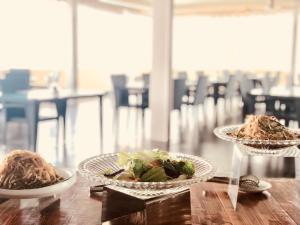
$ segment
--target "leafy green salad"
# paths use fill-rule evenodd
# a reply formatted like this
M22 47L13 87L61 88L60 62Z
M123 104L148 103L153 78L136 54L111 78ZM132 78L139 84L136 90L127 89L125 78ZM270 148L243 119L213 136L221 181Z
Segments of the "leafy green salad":
M194 175L195 171L195 167L193 162L185 160L179 160L175 158L171 158L167 151L159 150L143 150L145 151L131 152L120 152L118 156L118 162L119 166L123 168L119 173L115 173L113 177L115 179L128 181L147 182L162 182L170 180L178 180L189 179Z

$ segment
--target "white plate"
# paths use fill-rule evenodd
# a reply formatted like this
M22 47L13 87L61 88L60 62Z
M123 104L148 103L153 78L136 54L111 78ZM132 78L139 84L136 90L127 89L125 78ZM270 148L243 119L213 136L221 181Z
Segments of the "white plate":
M0 198L6 198L21 199L40 198L47 197L59 194L65 191L71 187L76 181L76 175L74 171L68 169L56 168L55 168L58 174L64 178L64 181L60 182L56 184L41 188L29 189L18 190L0 189Z
M243 192L257 193L265 191L271 188L272 186L269 182L262 180L260 180L259 183L258 187L239 187L239 190Z

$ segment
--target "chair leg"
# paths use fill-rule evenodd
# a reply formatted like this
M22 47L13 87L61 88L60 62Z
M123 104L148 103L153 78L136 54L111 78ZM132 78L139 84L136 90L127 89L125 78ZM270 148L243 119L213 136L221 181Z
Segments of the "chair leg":
M284 121L286 127L290 126L289 125L290 120L286 119Z
M205 103L203 103L201 108L202 108L203 117L203 121L204 125L205 125L207 121L207 117L205 107Z
M142 108L142 128L144 131L145 127L145 110L146 109Z
M66 146L66 117L67 101L65 100L61 100L54 103L56 104L57 114L59 118L62 118L63 122L63 145L65 150Z
M7 142L6 138L7 140L7 127L8 123L7 125L8 121L4 120L3 123L3 129L2 127L3 131L2 129L3 134L2 139L3 137L3 144L6 145L6 140Z
M178 111L179 113L179 122L181 125L182 119L182 111L181 106Z
M114 125L113 123L114 131L112 132L117 132L119 125L119 108L115 108L114 113L114 123L113 121Z
M199 117L198 119L199 115L199 105L197 105L193 106L193 108L194 120L196 117L197 122L199 122Z
M39 112L39 102L32 102L26 106L26 116L28 125L29 143L29 149L36 151L37 139L38 124Z
M59 144L60 128L60 119L58 116L58 119L56 121L56 144L55 142L56 146L56 160L58 160L59 156L59 150L58 152L59 148Z

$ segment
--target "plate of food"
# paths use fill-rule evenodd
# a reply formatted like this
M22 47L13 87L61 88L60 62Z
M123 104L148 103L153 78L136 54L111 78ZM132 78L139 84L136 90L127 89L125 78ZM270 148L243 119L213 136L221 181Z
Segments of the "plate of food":
M14 150L5 156L0 165L0 198L16 198L20 199L31 198L40 198L47 197L59 194L68 189L76 182L76 175L72 170L55 167L48 163L38 154L30 151L22 150Z
M292 129L288 128L281 124L277 118L273 116L259 115L251 115L246 118L245 124L243 124L219 127L214 130L215 135L220 138L224 140L246 145L259 149L264 149L281 150L291 146L294 146L300 144L300 133L298 129Z
M146 190L151 191L175 188L185 187L194 183L205 181L213 177L215 170L214 166L207 161L197 156L188 155L180 153L170 153L166 151L155 149L157 150L147 150L132 152L124 152L100 155L89 158L79 164L79 173L90 180L106 185L110 185L122 188L141 191Z
M260 193L268 190L273 187L272 186L271 183L268 182L263 180L260 180L257 186L252 186L248 185L247 187L247 185L241 186L239 187L239 191L250 193Z

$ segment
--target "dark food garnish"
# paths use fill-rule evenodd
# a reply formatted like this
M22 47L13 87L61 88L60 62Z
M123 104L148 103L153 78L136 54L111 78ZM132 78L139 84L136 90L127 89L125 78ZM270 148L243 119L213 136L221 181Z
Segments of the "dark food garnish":
M104 174L105 177L112 178L121 173L124 172L124 169L121 169L117 171L112 173L106 172Z

